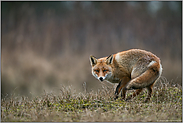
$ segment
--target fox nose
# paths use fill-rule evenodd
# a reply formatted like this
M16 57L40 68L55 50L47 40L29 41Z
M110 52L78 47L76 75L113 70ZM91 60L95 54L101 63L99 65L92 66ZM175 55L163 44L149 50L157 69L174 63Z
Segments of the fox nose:
M102 81L103 81L103 77L100 77L99 80Z

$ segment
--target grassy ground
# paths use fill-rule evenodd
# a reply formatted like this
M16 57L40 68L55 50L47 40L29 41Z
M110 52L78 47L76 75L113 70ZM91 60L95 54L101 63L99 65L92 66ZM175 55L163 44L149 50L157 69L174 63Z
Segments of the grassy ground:
M92 91L85 93L74 93L70 87L61 87L59 95L50 94L46 93L41 96L31 99L27 97L15 97L13 96L9 99L1 99L1 121L34 121L41 122L39 121L56 122L62 122L66 121L73 122L89 122L106 121L104 122L113 121L145 121L172 122L182 122L182 91L181 86L171 86L166 84L162 84L154 87L154 92L150 102L144 103L145 98L147 94L146 89L138 96L128 102L120 99L116 100L117 101L113 100L114 89L107 86L104 86L96 92ZM132 92L128 92L128 96L129 94Z

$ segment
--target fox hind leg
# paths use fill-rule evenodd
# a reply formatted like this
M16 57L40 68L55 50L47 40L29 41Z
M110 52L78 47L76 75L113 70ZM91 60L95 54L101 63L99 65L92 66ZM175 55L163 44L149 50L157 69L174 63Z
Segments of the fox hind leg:
M147 87L151 85L158 79L159 75L159 71L155 69L151 68L148 69L143 73L139 76L131 80L125 88L128 90L133 89L139 89Z
M157 61L155 61L146 56L147 57L144 57L140 58L137 62L133 67L131 74L131 80L127 86L126 87L127 90L132 89L137 89L144 88L151 85L152 84L156 81L161 74L162 72L162 68L161 64Z
M145 102L149 102L153 91L153 89L152 89L154 84L151 85L147 87L148 93L147 98L146 96Z
M161 74L162 70L161 65L160 65L156 62L152 63L154 64L150 64L150 66L148 66L147 70L137 77L132 79L125 88L127 90L134 89L138 89L147 88L148 92L147 98L146 98L145 102L148 102L150 100L152 93L152 88L155 82L157 81Z

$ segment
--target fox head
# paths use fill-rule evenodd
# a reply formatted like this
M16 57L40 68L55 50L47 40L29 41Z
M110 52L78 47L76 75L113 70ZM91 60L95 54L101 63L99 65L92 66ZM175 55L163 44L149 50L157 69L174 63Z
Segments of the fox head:
M112 68L111 66L113 62L113 55L111 55L108 57L97 59L93 56L90 56L90 61L92 68L92 75L100 81L106 80L110 78L112 75Z

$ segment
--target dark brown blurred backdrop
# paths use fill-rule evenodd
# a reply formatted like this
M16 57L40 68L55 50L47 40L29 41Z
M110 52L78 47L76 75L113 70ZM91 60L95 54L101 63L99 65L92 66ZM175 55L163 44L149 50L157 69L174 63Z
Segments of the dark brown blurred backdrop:
M59 88L62 86L71 86L79 92L83 92L83 83L86 83L86 87L87 91L93 90L97 90L102 84L92 76L89 60L89 56L92 55L96 56L97 58L133 48L139 48L150 51L160 57L163 67L163 75L167 80L163 82L169 82L173 84L181 84L182 78L181 74L182 70L181 62L182 46L182 1L178 2L1 2L1 59L1 92L2 97L10 96L14 94L18 95L35 96L47 92L59 93Z

